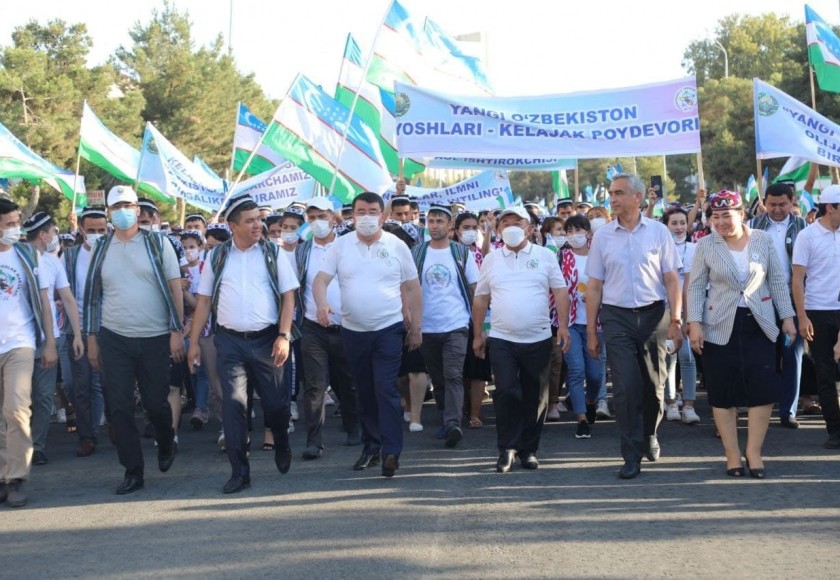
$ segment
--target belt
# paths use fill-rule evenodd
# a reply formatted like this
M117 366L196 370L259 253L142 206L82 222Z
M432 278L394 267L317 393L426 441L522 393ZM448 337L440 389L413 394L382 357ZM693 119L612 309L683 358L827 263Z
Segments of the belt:
M317 327L319 329L328 331L333 332L339 332L341 329L341 325L337 325L333 324L326 326L324 326L317 322L313 321L309 319L304 319L304 323L313 326Z
M649 311L660 306L664 305L664 300L659 300L643 306L630 308L608 305L625 311L636 313Z
M237 331L221 326L217 328L227 334L246 340L261 338L269 335L278 333L277 326L275 325L270 325L258 331L244 331L246 332Z

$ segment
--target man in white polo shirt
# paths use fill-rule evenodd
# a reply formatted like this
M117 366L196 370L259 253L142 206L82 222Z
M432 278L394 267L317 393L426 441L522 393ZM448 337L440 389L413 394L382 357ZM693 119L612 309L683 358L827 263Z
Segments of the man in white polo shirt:
M815 366L819 396L828 436L824 446L830 449L840 449L840 410L836 380L838 359L840 355L840 231L840 185L831 185L821 193L818 206L818 218L798 235L793 250L793 295L798 317L800 334L811 343L810 350Z
M402 449L402 409L396 382L400 366L404 340L411 351L419 348L422 341L422 297L417 270L408 247L397 237L381 230L384 220L384 202L378 194L364 191L353 200L355 231L339 238L326 253L319 272L313 282L313 291L317 307L318 322L325 327L329 327L332 309L327 298L327 287L336 276L341 290L342 339L356 386L358 414L362 430L363 452L352 469L361 471L382 461L382 476L392 477L399 466L398 460ZM408 301L405 320L402 298L403 290Z
M548 405L548 382L552 344L551 321L549 315L549 292L553 293L560 323L557 333L557 342L567 351L571 343L568 329L569 301L564 279L555 252L528 242L533 227L527 211L521 207L511 207L501 212L499 227L505 246L484 258L475 294L472 317L474 328L481 329L492 299L490 339L477 329L472 347L477 357L484 358L487 342L496 382L494 401L497 419L497 444L500 455L496 467L500 474L509 471L517 454L523 468L533 470L540 466L536 457Z

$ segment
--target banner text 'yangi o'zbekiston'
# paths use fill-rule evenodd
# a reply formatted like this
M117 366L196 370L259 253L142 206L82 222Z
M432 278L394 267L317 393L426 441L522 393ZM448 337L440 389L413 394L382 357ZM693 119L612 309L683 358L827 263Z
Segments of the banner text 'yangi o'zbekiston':
M688 78L646 86L593 92L535 97L479 97L450 95L396 82L397 143L400 156L422 157L453 156L462 157L507 158L513 155L561 158L594 158L695 153L700 151L700 132L695 78Z

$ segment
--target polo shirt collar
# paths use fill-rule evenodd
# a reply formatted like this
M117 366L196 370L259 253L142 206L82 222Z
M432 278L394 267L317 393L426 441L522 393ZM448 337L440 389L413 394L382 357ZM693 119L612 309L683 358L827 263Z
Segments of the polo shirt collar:
M518 253L523 253L530 254L534 245L530 242L527 242L525 247ZM508 248L507 245L502 245L502 252L504 256L508 256L516 253Z
M240 249L237 245L236 241L232 239L231 245L233 250L239 253L243 254L254 250L254 249L259 247L259 242L255 243L246 249L244 250Z
M640 219L633 231L635 231L642 226L646 226L648 221L651 221L650 218L646 218L640 211ZM614 231L618 231L620 228L626 231L630 231L619 223L619 219L617 218L613 220L607 225L612 225Z
M771 218L770 217L770 222L775 225L783 226L787 226L790 223L792 214L789 213L787 217L784 220L780 221L776 221Z

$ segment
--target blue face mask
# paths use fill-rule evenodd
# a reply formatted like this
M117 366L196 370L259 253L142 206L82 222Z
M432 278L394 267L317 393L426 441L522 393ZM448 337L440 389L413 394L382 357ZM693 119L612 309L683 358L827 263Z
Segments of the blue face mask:
M113 224L117 229L124 230L130 229L137 221L136 209L132 208L121 208L111 212L111 220Z

